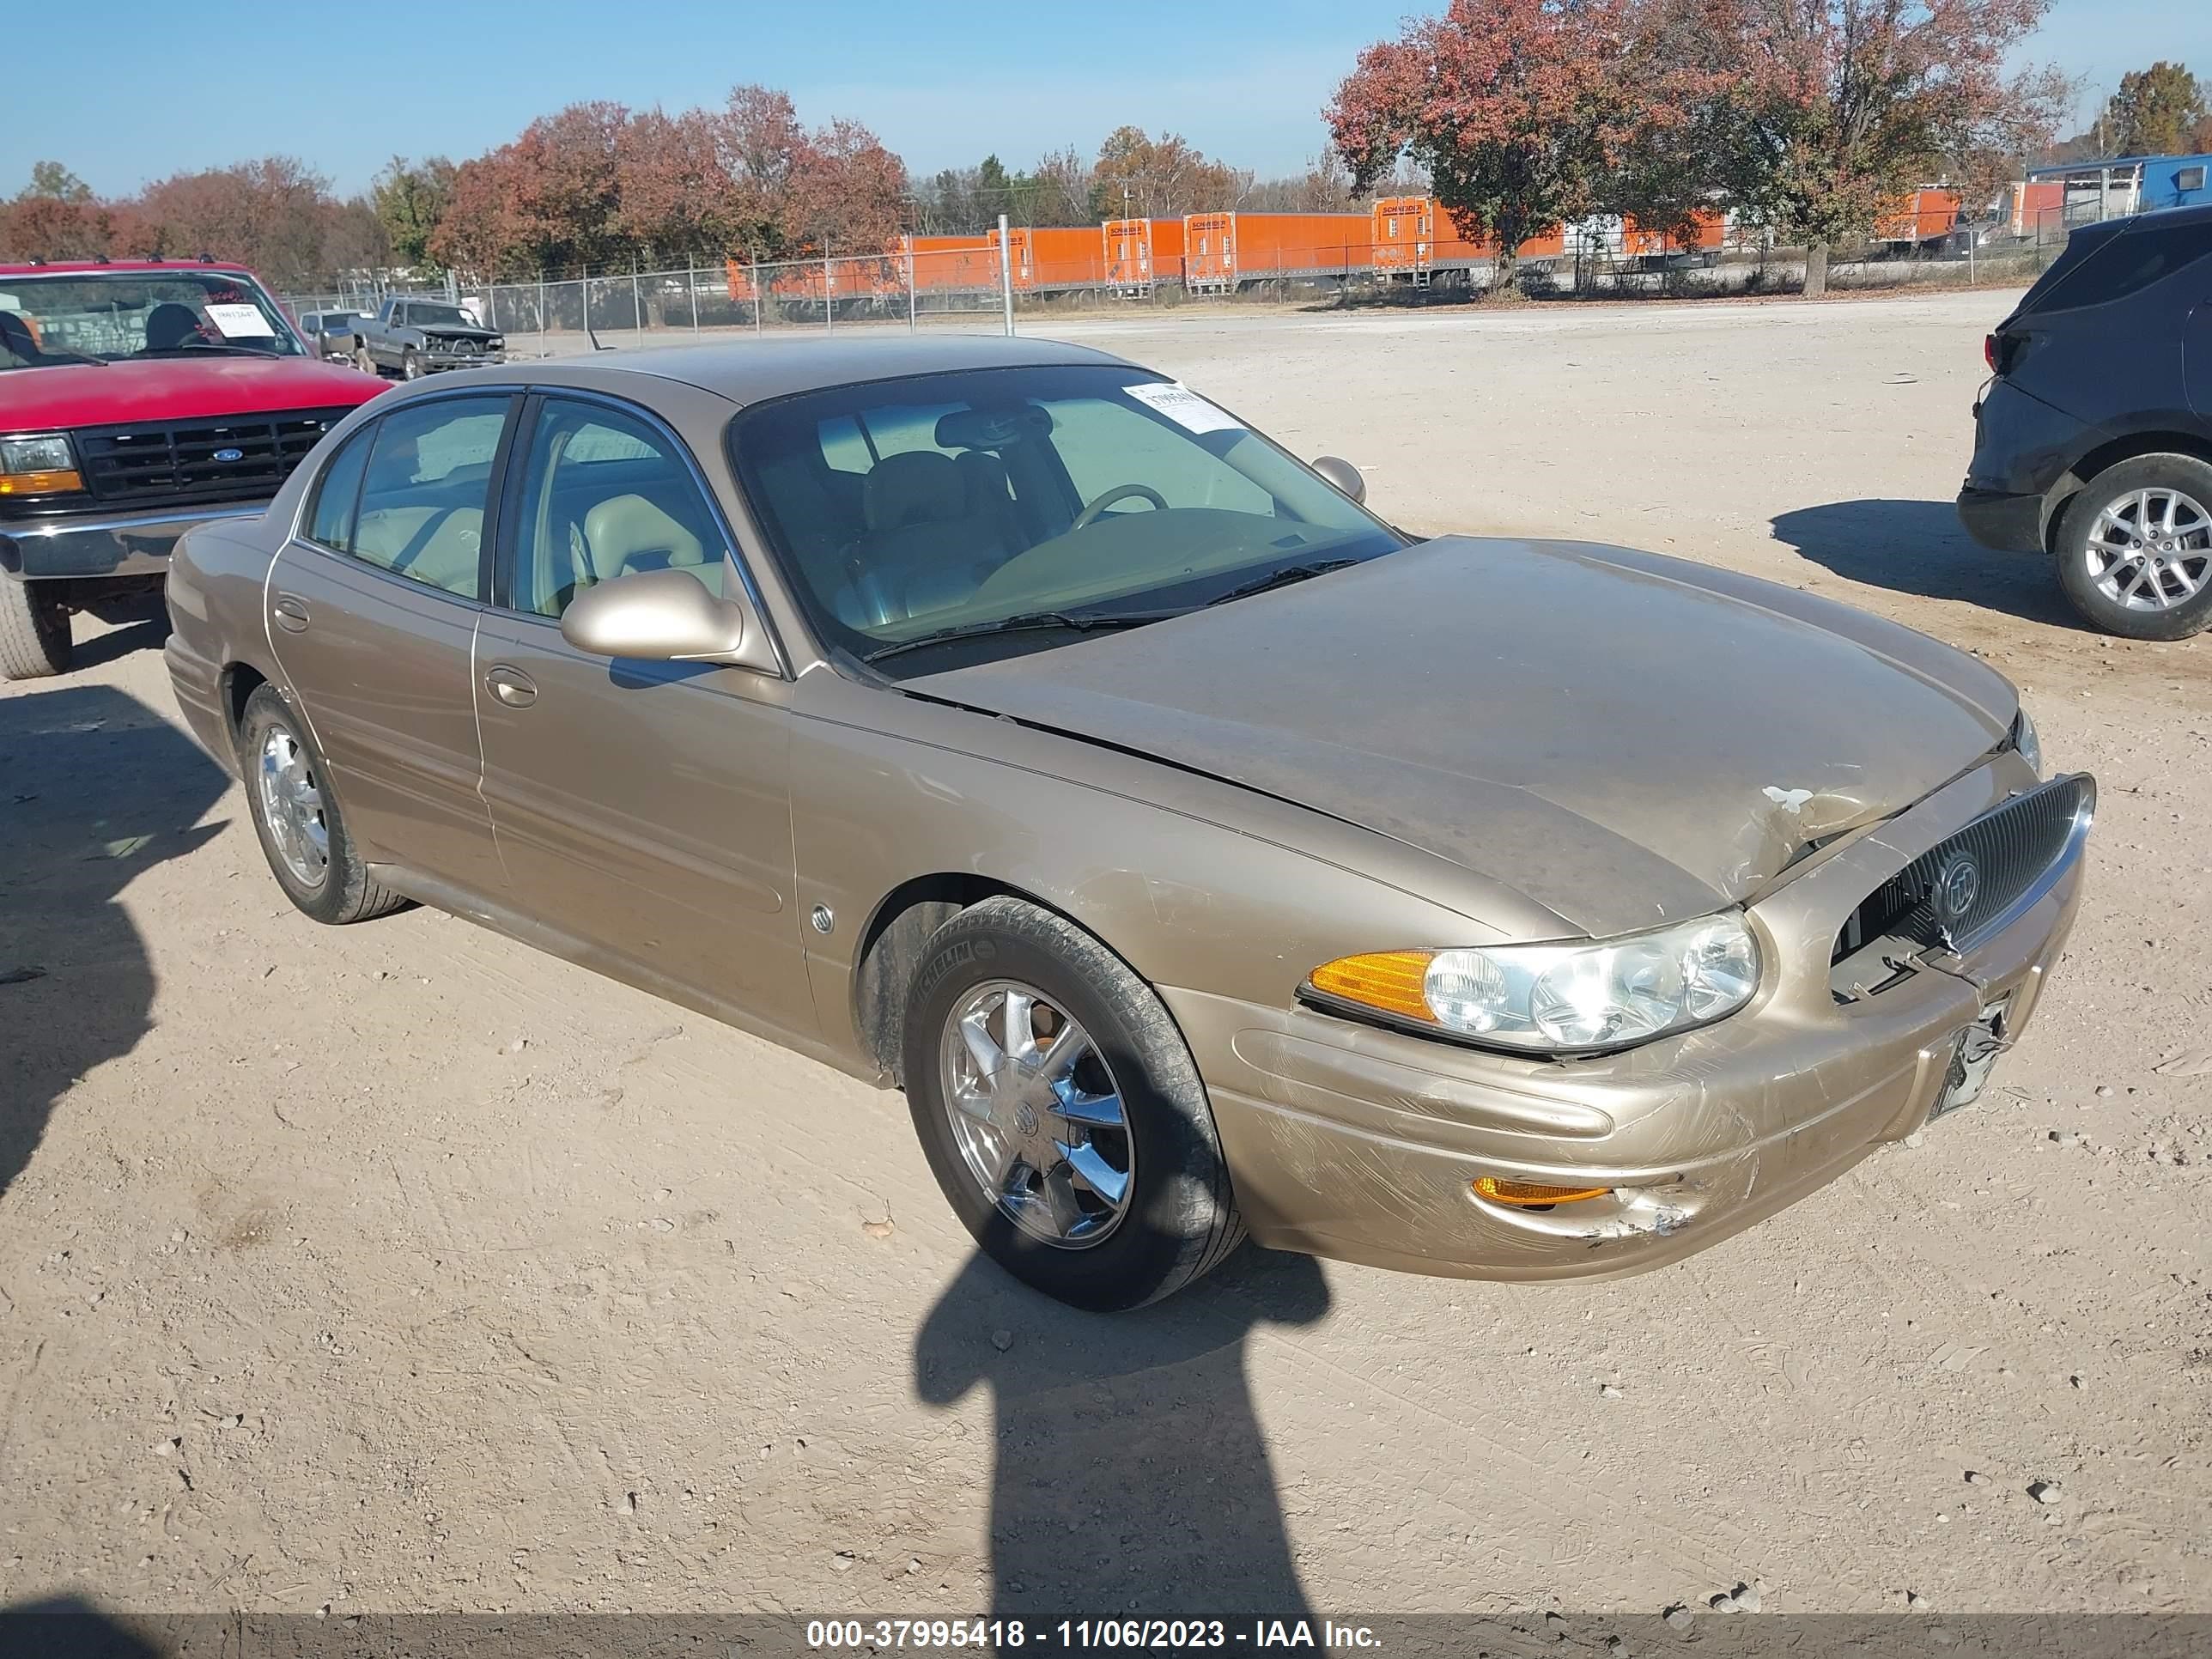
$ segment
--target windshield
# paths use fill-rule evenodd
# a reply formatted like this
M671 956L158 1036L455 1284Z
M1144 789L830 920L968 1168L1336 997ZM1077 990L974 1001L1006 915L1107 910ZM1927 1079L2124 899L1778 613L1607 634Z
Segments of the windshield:
M1268 441L1195 394L1139 368L1080 365L975 371L846 386L780 399L741 413L731 426L732 455L791 586L827 641L865 659L910 640L1051 612L1071 626L1005 635L999 650L1066 644L1086 618L1170 616L1221 598L1280 570L1370 558L1404 545L1404 539ZM951 653L979 650L971 637L895 654L881 664L887 673L923 673L948 665Z
M409 301L406 309L406 322L415 326L441 326L476 327L476 321L457 306Z
M91 360L106 361L208 353L299 356L305 351L275 301L253 280L240 273L211 270L0 276L0 370Z

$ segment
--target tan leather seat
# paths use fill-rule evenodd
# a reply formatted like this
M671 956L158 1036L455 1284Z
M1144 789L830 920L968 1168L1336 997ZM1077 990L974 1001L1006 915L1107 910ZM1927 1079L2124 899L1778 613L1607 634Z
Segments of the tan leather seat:
M885 456L867 473L863 488L864 535L853 556L859 582L841 609L859 606L866 621L890 620L958 603L1012 554L1009 516L990 500L990 488L998 482L936 450L922 450Z
M635 570L702 566L706 561L705 550L699 538L654 503L634 493L605 499L588 510L582 523L584 547L593 581L605 581Z
M361 514L354 538L354 550L357 556L414 580L467 598L477 593L483 513L481 508L453 508L428 504L367 510Z

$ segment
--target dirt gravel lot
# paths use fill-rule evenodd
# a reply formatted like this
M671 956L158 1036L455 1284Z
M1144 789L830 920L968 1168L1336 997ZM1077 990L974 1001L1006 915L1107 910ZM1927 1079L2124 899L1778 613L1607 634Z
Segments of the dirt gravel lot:
M1314 318L1279 313L1065 329L1178 374L1300 448L1366 462L1375 503L1408 526L1615 540L1671 551L1841 597L1978 651L2025 685L2052 763L2103 780L2090 896L2057 984L1984 1104L1875 1157L1807 1203L1683 1265L1627 1282L1526 1288L1422 1279L1252 1253L1177 1302L1112 1322L1060 1311L980 1265L933 1190L898 1099L455 921L425 913L331 931L293 913L266 872L238 793L180 734L150 622L106 631L66 680L0 688L0 1601L70 1592L125 1610L706 1609L1188 1613L1233 1603L1321 1611L1655 1611L1759 1579L1769 1611L2026 1611L2212 1610L2212 645L2128 645L2074 628L2046 568L1977 552L1952 521L1984 332L2006 295Z

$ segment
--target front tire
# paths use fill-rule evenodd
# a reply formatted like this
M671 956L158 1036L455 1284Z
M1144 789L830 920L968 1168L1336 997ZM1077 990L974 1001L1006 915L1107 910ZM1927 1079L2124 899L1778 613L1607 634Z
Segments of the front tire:
M2062 587L2075 607L2092 625L2109 633L2143 641L2179 641L2212 627L2212 464L2183 453L2154 453L2118 463L2096 476L2075 496L2062 516L2056 540Z
M413 347L403 350L401 363L401 375L404 380L410 381L421 379L424 372L422 362L419 353Z
M314 920L333 926L372 919L407 907L410 902L375 881L351 842L329 783L326 766L301 719L279 692L266 684L256 689L246 702L239 737L239 756L251 817L272 872L295 906Z
M1134 973L1097 940L1049 911L1000 896L964 909L931 938L907 999L902 1073L912 1117L931 1167L952 1207L986 1254L1029 1285L1080 1309L1115 1312L1158 1300L1198 1279L1227 1257L1244 1237L1216 1130L1196 1066L1165 1007Z
M72 627L69 609L58 600L41 593L37 584L0 576L0 675L12 681L53 677L67 671L73 653Z

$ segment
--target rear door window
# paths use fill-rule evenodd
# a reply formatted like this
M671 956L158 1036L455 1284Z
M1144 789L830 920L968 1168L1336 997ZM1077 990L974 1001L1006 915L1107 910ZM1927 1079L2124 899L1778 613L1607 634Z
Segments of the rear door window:
M510 406L510 398L505 394L420 400L396 410L379 422L369 452L349 554L411 580L471 599L481 597L481 549L493 464Z

